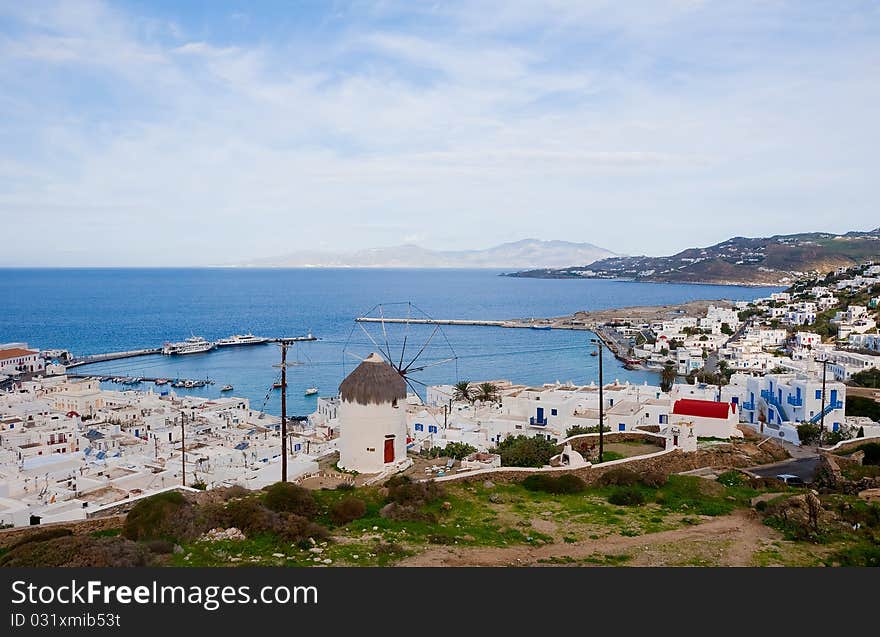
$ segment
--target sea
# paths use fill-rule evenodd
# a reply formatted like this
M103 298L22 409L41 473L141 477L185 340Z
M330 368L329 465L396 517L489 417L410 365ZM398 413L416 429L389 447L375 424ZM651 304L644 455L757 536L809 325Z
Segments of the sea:
M319 340L292 345L288 351L288 415L307 415L315 410L317 396L305 396L306 388L317 387L321 396L334 396L342 379L371 351L380 351L405 368L412 390L423 395L428 384L505 379L529 385L560 381L587 384L598 381L597 357L590 356L592 333L584 331L519 329L495 327L421 325L412 323L356 323L357 317L505 320L561 316L581 310L676 303L702 299L746 300L766 296L779 288L650 283L607 280L560 280L505 277L493 270L345 269L217 269L0 269L0 343L24 341L32 348L69 350L75 356L154 347L196 335L211 340L248 332L274 338L312 334ZM153 355L91 364L74 369L81 374L178 379L212 379L214 384L187 390L143 383L135 388L217 398L223 385L234 386L229 395L249 398L252 409L280 414L280 391L271 387L280 378L280 346L272 344L224 348L187 356ZM611 356L605 356L605 382L657 383L655 372L627 370ZM108 382L104 387L120 390L122 386Z

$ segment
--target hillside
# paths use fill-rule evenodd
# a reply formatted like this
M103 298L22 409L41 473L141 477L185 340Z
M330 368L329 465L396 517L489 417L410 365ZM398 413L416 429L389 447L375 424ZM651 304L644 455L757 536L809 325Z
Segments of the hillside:
M526 239L481 250L443 251L433 250L414 245L405 245L346 252L314 251L302 251L282 256L248 262L245 267L341 267L364 268L492 268L497 269L520 268L559 268L574 263L587 263L614 256L613 252L589 243L577 243L565 241L546 241L534 239Z
M794 279L808 272L825 272L840 267L846 267L870 259L880 260L880 228L866 232L849 232L843 235L827 233L808 233L760 238L735 237L709 247L688 249L671 256L655 257L641 256L605 258L586 265L554 268L535 269L513 273L508 276L539 278L608 278L658 282L678 282L753 285L787 285Z

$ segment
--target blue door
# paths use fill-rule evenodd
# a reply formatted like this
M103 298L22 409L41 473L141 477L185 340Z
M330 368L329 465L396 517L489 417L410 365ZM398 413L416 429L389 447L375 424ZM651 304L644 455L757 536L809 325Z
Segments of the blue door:
M536 414L536 418L538 422L543 422L544 416L544 411L543 407L538 407L537 410Z
M835 389L830 391L830 404L834 405L837 401L837 397L838 391Z

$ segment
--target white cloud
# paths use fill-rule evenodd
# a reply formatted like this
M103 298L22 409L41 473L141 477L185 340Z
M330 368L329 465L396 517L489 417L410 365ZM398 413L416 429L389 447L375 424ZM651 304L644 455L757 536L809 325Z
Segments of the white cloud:
M75 258L125 263L214 263L239 261L325 243L341 249L393 244L417 236L442 248L474 247L527 236L591 241L621 253L664 252L733 235L820 229L843 230L871 225L877 191L869 171L876 145L873 106L880 95L875 68L880 46L866 31L879 26L876 12L852 26L843 17L831 34L816 35L813 17L744 5L686 2L633 6L607 2L438 6L392 29L385 22L351 18L320 42L296 37L234 42L176 19L145 18L96 2L61 2L6 9L17 26L0 35L0 81L16 89L0 97L0 214L9 230L40 237L43 245L68 246L102 236L102 249ZM375 12L410 12L408 5L389 5Z

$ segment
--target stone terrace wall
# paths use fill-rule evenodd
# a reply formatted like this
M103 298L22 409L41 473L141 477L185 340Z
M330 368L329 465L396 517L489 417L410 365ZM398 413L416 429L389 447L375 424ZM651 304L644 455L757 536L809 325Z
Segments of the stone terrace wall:
M0 548L5 548L32 534L55 528L64 528L69 529L76 535L84 535L99 531L122 528L125 517L124 515L113 515L111 516L91 519L62 522L58 522L0 530Z

